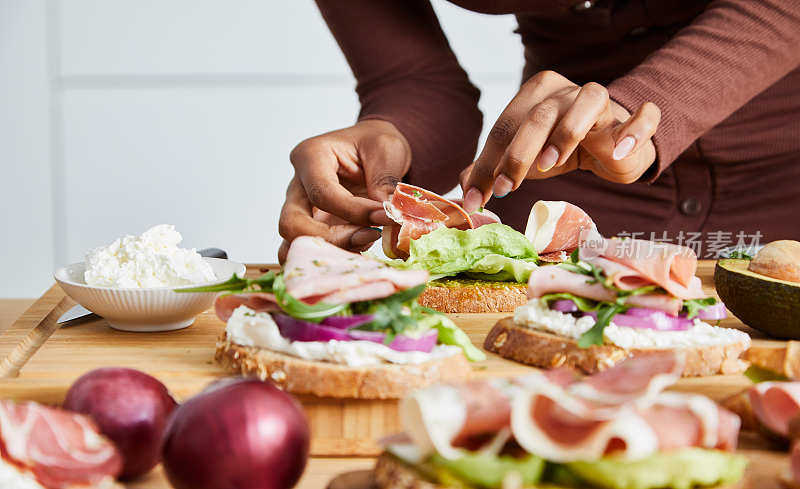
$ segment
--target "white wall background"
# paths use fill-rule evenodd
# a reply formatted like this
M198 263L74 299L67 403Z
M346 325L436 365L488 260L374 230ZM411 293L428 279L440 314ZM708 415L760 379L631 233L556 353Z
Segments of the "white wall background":
M311 0L0 0L0 210L0 297L37 296L51 284L54 267L82 259L85 250L161 222L176 224L188 247L216 246L226 249L234 260L258 262L275 262L278 244L277 221L285 186L292 173L287 156L292 147L305 137L352 124L358 109L350 70ZM513 17L476 15L439 0L433 2L458 57L482 92L481 107L488 127L517 89L523 56Z

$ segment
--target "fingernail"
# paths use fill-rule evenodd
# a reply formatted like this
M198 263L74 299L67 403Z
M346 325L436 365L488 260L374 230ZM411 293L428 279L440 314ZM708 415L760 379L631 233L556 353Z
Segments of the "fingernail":
M479 190L475 187L471 187L467 192L464 199L464 208L468 213L472 213L476 211L481 206L482 202L482 196Z
M497 178L494 184L493 188L493 192L496 197L501 198L507 195L513 188L513 183L506 175L500 174Z
M366 245L375 241L381 237L381 232L373 228L364 228L355 232L351 237L350 241L352 246L356 247L360 247Z
M555 146L549 145L541 154L538 161L537 168L542 172L547 171L554 167L559 157L559 152Z
M636 143L636 139L632 136L625 136L616 146L612 155L614 160L619 160L623 159L628 156L633 149Z

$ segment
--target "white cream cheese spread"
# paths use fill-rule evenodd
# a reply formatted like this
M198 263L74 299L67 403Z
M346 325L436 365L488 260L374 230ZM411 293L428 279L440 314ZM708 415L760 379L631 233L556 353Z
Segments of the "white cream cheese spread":
M604 330L605 341L623 348L672 348L722 345L751 341L748 334L737 329L716 327L696 319L692 328L681 331L660 331L642 328L619 327L612 321ZM587 316L577 318L570 314L552 310L541 304L540 299L532 299L527 304L516 309L514 315L514 322L518 325L567 337L577 339L595 324L594 318Z
M345 341L309 342L291 341L281 335L277 325L268 313L255 312L245 306L240 306L233 313L226 324L226 333L230 341L239 345L264 348L308 360L323 361L357 367L376 365L384 363L403 364L419 364L432 360L458 354L462 351L459 347L448 345L438 345L429 353L418 351L397 351L383 344L369 341Z
M142 288L180 286L212 282L217 279L210 265L193 249L185 249L177 247L183 238L172 225L161 224L149 229L139 236L127 235L117 239L109 245L92 249L86 256L86 269L84 278L87 285L104 287L127 288Z

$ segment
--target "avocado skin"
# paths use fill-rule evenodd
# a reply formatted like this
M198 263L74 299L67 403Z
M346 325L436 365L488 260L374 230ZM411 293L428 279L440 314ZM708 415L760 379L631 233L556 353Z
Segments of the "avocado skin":
M697 448L687 448L672 452L656 454L642 460L633 461L617 460L610 456L595 462L577 462L565 464L567 468L581 479L595 487L609 489L654 489L658 488L689 489L699 486L711 486L733 484L741 479L747 464L746 457L721 451Z
M796 283L775 279L746 270L750 260L740 259L724 259L717 262L714 275L715 286L718 294L729 310L745 324L776 338L793 339L800 339L800 283Z

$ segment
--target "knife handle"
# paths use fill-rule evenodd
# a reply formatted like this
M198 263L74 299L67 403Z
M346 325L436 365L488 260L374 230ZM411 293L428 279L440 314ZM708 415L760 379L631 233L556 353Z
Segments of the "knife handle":
M227 252L223 250L218 248L206 248L198 251L199 254L203 257L226 259L228 258Z

